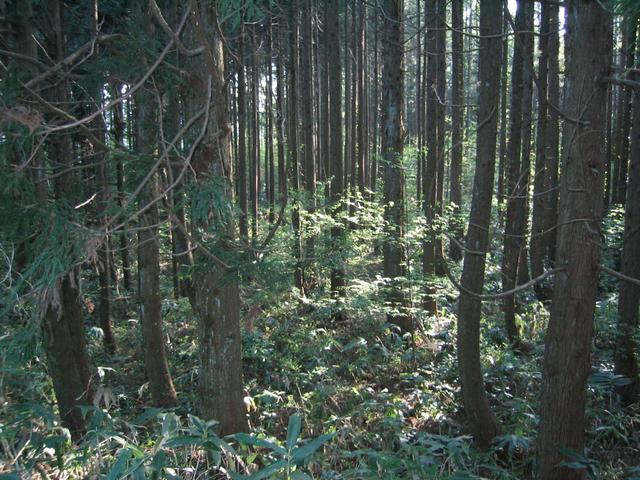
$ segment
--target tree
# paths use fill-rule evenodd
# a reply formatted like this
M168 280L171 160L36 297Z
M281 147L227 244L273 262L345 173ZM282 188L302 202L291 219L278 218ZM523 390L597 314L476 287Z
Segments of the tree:
M383 268L385 277L392 283L387 288L388 301L394 312L388 315L389 321L398 325L403 332L412 331L413 327L412 319L405 309L409 305L403 285L406 274L406 253L404 243L405 185L403 159L404 127L403 123L404 109L404 57L403 0L385 0L382 5L384 21L383 26L383 61L382 144L382 157L385 163L384 202L384 216L386 233L383 248Z
M618 311L618 335L616 340L615 373L632 381L627 385L623 385L618 388L624 406L637 402L640 389L638 375L639 371L637 355L638 348L635 339L638 327L640 295L640 287L636 284L621 279L619 288ZM633 93L633 122L631 128L631 145L629 174L626 189L626 206L622 253L620 263L621 273L632 278L640 278L640 207L640 89L635 89Z
M513 289L518 281L519 263L523 251L528 195L528 183L529 171L528 158L530 145L522 140L530 140L531 94L533 43L532 33L533 25L533 1L521 0L518 4L515 22L515 30L517 34L514 45L512 75L512 88L509 133L507 152L507 207L505 223L504 250L502 265L502 284L505 291ZM516 348L521 347L521 339L515 319L516 307L515 294L505 297L503 304L506 331L512 345Z
M489 228L494 179L498 110L500 90L494 86L499 82L502 41L500 35L502 28L502 7L500 3L489 0L481 0L480 5L480 46L478 64L479 93L477 115L476 156L476 168L461 282L463 289L460 294L458 313L458 334L457 338L458 360L464 407L472 431L479 446L485 449L500 431L500 426L489 405L481 371L479 339L480 331L481 301L476 295L482 292L484 281L485 258L489 244Z
M199 104L205 99L207 110L202 139L195 151L193 162L199 188L205 191L212 187L219 189L222 205L214 205L206 212L193 211L202 238L194 259L195 311L198 319L199 365L198 395L200 415L204 418L219 420L220 433L224 435L246 430L247 422L244 409L240 321L240 300L237 273L201 242L205 242L217 252L231 254L229 245L235 238L235 219L233 215L233 176L227 95L222 38L215 27L218 21L218 3L213 4L192 0L190 4L192 13L191 24L194 38L204 49L202 57L192 59L189 66L194 79L193 97L188 99Z
M454 206L454 213L457 218L460 214L460 209L462 202L462 189L461 180L462 170L463 136L462 128L463 124L464 101L463 70L463 0L452 0L452 78L451 87L452 91L451 122L451 156L450 179L450 201ZM450 242L449 255L452 260L460 260L462 256L462 251L460 247L464 233L461 227L461 222L455 217L451 230L452 238Z
M330 198L334 214L338 216L341 210L345 192L344 179L344 162L342 141L341 82L340 47L339 2L335 0L328 0L326 6L327 10L326 21L326 56L331 55L334 59L329 61L329 92L330 154L331 176L331 193ZM339 246L343 229L342 225L334 225L331 229L332 249L336 256L337 265L332 268L331 275L331 291L334 298L344 296L345 278L345 271L340 259Z
M571 0L567 5L567 89L564 109L566 116L560 195L557 264L564 267L564 271L556 275L549 324L545 341L540 426L538 442L538 476L539 480L580 479L585 477L585 471L558 465L563 461L563 448L582 453L584 446L586 383L591 368L590 355L600 259L600 225L603 203L605 157L605 141L607 86L602 80L610 66L611 35L608 16L599 2Z

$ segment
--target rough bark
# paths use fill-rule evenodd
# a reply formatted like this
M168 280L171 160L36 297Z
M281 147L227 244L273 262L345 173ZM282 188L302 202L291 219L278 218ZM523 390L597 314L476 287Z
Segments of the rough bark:
M638 377L639 371L637 354L638 348L635 338L638 329L640 294L640 286L620 280L619 287L618 312L618 334L615 355L615 373L631 379L631 383L617 388L623 404L628 405L638 401L638 394L640 390ZM623 238L623 246L620 264L620 270L624 275L634 278L640 278L640 90L636 89L633 94L633 122L631 130L631 140L630 165L626 192L625 227Z
M620 85L618 101L617 148L615 178L616 186L613 192L614 196L613 203L624 204L626 197L626 187L629 156L629 139L631 112L631 106L632 92L630 87ZM624 19L621 26L622 34L622 43L620 55L621 67L625 70L634 67L636 45L637 27L638 18L632 15L628 15Z
M79 269L73 268L56 280L46 293L46 306L42 320L42 329L44 348L47 358L47 367L51 377L62 423L70 432L73 439L78 440L85 431L85 418L81 410L81 406L91 405L93 400L93 389L88 355L86 346L79 273ZM46 50L53 60L57 62L61 61L65 54L62 19L64 5L58 0L53 0L47 4L47 18L44 42ZM78 193L73 171L68 170L65 174L58 176L54 179L54 193L56 201L61 208L68 208L77 201ZM54 168L65 168L73 162L73 149L71 135L61 134L50 140L51 158ZM69 98L69 84L63 80L52 86L52 101L65 105ZM31 20L32 11L28 2L21 2L22 18ZM34 37L30 36L26 41L34 59L37 51L32 41ZM35 188L42 201L47 195L46 190Z
M605 142L607 85L602 80L610 66L611 37L608 16L598 1L570 0L567 5L567 29L566 101L563 109L569 118L578 119L579 123L567 121L565 128L560 198L557 263L566 269L555 277L550 319L545 341L540 426L538 442L538 479L543 480L568 480L585 478L586 471L558 466L565 459L560 450L567 449L582 453L585 439L585 410L587 378L591 369L590 355L600 259L600 226L603 203L603 181L606 156Z
M543 2L541 8L538 67L537 98L538 110L535 167L533 198L532 220L530 248L530 256L531 274L534 278L540 276L544 272L545 244L548 234L543 233L546 223L544 215L548 212L549 192L546 157L547 151L547 122L549 109L547 96L548 90L549 33L550 17L550 4ZM542 301L549 297L542 284L536 284L534 288L538 299Z
M438 93L437 89L438 63L438 58L436 54L438 46L437 25L437 0L425 0L425 24L426 30L425 49L427 53L425 87L426 107L425 124L426 160L422 178L423 207L427 226L429 230L423 243L423 252L422 263L425 280L425 296L423 304L426 310L432 314L436 313L437 307L434 297L435 290L432 284L432 277L435 273L436 255L436 246L433 228L436 213L438 161Z
M334 214L340 214L345 191L344 180L344 163L342 134L341 87L340 40L339 6L338 0L327 0L327 37L326 52L334 58L329 63L329 120L330 124L331 192L330 198ZM339 264L333 266L331 273L331 290L333 297L344 296L345 276L344 268L340 258L340 244L343 230L342 226L333 226L331 230L332 244L332 249L336 254L333 260Z
M504 248L502 263L502 284L504 292L513 289L517 283L520 257L524 243L528 179L528 166L523 158L523 153L528 152L529 145L525 145L523 140L530 139L531 85L531 76L533 48L532 34L523 32L531 32L533 25L533 2L526 0L519 0L515 21L515 29L518 33L515 38L512 71L512 88L507 159L507 180L506 184L507 204L505 223ZM503 305L505 327L510 342L516 349L520 346L521 340L515 317L516 309L516 298L514 294L504 298Z
M164 407L177 405L177 397L170 372L166 353L162 322L160 284L160 241L158 235L159 214L158 203L153 201L159 194L159 189L157 175L153 175L141 193L139 203L140 208L147 207L140 217L140 228L138 236L138 293L145 365L152 401L155 406ZM157 148L157 128L158 116L156 103L151 94L145 89L138 97L138 105L136 110L137 150L144 165L150 166L153 162L154 153ZM151 12L140 1L137 21L146 34L151 39L154 35Z
M382 122L382 156L385 162L384 201L384 214L386 234L383 246L383 272L390 283L387 287L387 298L389 305L393 310L387 317L389 321L399 326L403 332L412 331L413 325L411 317L407 311L408 301L403 285L406 275L406 249L404 245L405 185L403 159L404 125L404 55L403 0L385 0L382 4L383 18L383 85Z
M463 0L452 0L452 71L451 142L450 189L450 201L453 206L454 218L450 230L453 238L449 245L449 257L456 262L462 258L462 251L460 247L464 233L462 229L461 219L459 219L462 200L462 192L461 177L462 173L463 135L462 131L464 110L463 69L463 36L462 31L464 27L463 10Z
M200 415L206 419L215 419L219 421L219 434L224 435L246 430L248 426L243 401L242 349L240 329L240 299L237 273L227 268L201 248L196 251L194 282L196 286L196 312L198 319L199 360L198 400ZM194 89L191 101L198 102L208 98L209 87L211 91L210 112L204 138L194 154L198 183L216 182L220 186L222 197L227 203L227 207L220 207L198 225L204 230L215 232L218 239L215 250L230 253L228 245L234 242L236 237L235 220L233 214L233 170L232 166L227 83L225 75L222 37L216 28L218 3L211 4L205 1L191 0L192 17L190 25L199 44L205 47L203 54L188 65L194 80Z
M476 293L482 292L484 282L485 258L489 244L489 228L494 181L497 126L500 90L494 86L499 82L502 40L499 36L502 29L502 4L491 0L480 0L480 46L478 63L479 93L477 116L478 127L476 141L476 167L461 285L467 290ZM458 334L457 339L458 359L464 407L471 429L480 448L487 448L491 441L500 431L500 426L489 405L481 370L479 340L480 334L481 300L462 291L458 311Z

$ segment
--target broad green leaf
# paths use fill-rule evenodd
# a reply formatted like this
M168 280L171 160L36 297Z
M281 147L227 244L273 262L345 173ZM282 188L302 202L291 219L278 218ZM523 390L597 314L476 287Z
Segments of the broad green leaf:
M244 433L236 433L233 437L240 442L244 444L266 448L271 450L282 455L286 455L287 451L283 447L265 439L258 438L254 436Z
M301 447L294 450L292 456L292 461L294 464L300 462L304 460L312 454L325 443L334 437L335 433L326 434L316 438L305 445Z
M296 414L291 415L289 419L287 431L286 445L288 451L292 451L296 444L301 431L301 417L298 413L294 413Z
M132 456L132 450L125 448L119 450L116 461L113 466L107 477L107 480L116 480L120 478L125 470L127 463Z

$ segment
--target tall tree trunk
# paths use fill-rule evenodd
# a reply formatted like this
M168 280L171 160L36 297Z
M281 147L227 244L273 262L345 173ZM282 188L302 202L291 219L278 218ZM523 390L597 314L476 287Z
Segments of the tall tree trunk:
M433 228L435 221L437 194L438 151L438 92L437 87L438 69L437 0L425 0L425 22L426 32L425 49L427 53L425 86L426 94L425 139L427 152L425 168L423 172L423 185L422 192L424 196L423 207L427 226L429 230L423 244L423 274L425 278L425 292L424 307L432 314L436 313L437 307L434 297L435 291L431 277L435 274L436 252L436 246Z
M159 189L157 175L153 175L144 188L140 196L140 209L145 208L140 218L140 228L138 236L138 294L140 309L140 320L142 331L145 367L153 404L160 407L173 406L177 404L177 397L171 376L166 353L162 323L160 284L160 241L158 235L159 214L157 198L159 194ZM137 149L145 165L151 166L157 146L158 107L152 95L145 90L139 94L136 115L137 136L138 142ZM151 13L143 2L139 0L138 23L149 38L154 38L154 32Z
M582 453L584 447L586 383L591 368L590 355L600 259L600 226L603 202L603 183L606 154L605 142L607 86L601 79L606 76L610 66L611 36L609 18L600 3L595 1L570 0L567 5L568 28L566 78L566 101L563 108L568 118L580 119L580 123L566 121L565 130L560 198L557 263L566 269L556 275L548 330L546 334L538 450L538 479L543 480L568 480L585 478L585 470L558 466L564 459L563 448Z
M546 156L548 134L547 130L548 108L548 88L549 32L551 7L547 2L543 2L541 8L539 47L537 94L538 113L537 126L536 151L533 198L532 223L531 231L530 252L531 275L535 278L539 276L544 272L545 244L548 234L544 234L545 223L545 215L548 211L549 191ZM534 288L538 299L542 301L549 297L542 284L536 284Z
M238 140L237 177L236 182L238 186L238 198L240 207L239 230L241 240L247 242L249 237L248 220L249 214L248 185L249 181L248 177L247 160L247 136L246 132L247 124L247 109L246 86L245 68L244 61L245 57L244 52L245 39L244 28L244 9L241 15L239 43L239 57L240 64L237 66L238 70L237 104L238 118Z
M476 147L476 165L471 210L469 221L461 284L464 289L460 294L458 317L458 332L457 343L461 385L465 411L476 440L481 448L487 448L491 441L500 431L500 426L489 405L481 369L479 340L480 332L481 300L467 291L477 294L482 293L484 282L485 258L489 244L489 228L494 181L497 126L500 90L495 87L499 81L502 40L500 36L502 28L502 4L491 0L480 0L480 44L478 64L479 97L478 101Z
M272 19L270 16L267 35L267 48L268 50L266 62L267 71L266 88L267 143L267 149L266 153L268 165L267 187L269 211L269 222L273 224L275 221L275 169L274 146L274 132L273 93L273 38Z
M70 432L73 439L78 440L85 431L85 417L80 407L91 405L93 400L93 390L85 337L79 269L72 268L55 281L44 294L44 309L41 326L48 371L51 377L62 423ZM56 177L53 182L55 199L59 207L68 209L78 201L78 195L74 172L66 167L72 166L74 156L71 135L61 133L50 140L50 160L55 168L67 172ZM61 62L66 55L62 22L64 4L58 0L53 0L47 4L47 21L43 44L48 54L54 62ZM21 21L18 27L18 40L23 42L24 54L32 58L37 58L37 49L32 29L33 21L30 2L19 2L18 15ZM52 101L65 107L69 99L69 84L63 80L51 86ZM35 190L43 204L47 201L48 193L45 188L36 185ZM40 177L36 171L34 181Z
M525 169L522 153L530 145L523 145L523 136L530 140L530 126L525 115L530 119L531 105L531 77L533 46L532 36L534 5L530 0L519 0L515 21L515 29L517 33L515 38L512 73L512 87L507 166L507 207L504 240L504 252L502 262L502 283L504 292L513 289L517 283L519 262L522 249L524 236L528 178L528 173ZM504 320L507 334L512 345L516 348L520 347L521 340L515 317L516 309L516 295L509 295L503 299ZM529 134L525 135L525 128L529 129Z
M171 234L174 245L173 252L178 279L178 292L180 296L188 298L193 308L194 302L194 290L191 280L191 272L193 261L190 242L186 232L186 218L184 204L183 179L172 189L171 196L172 210L171 223L172 227ZM165 118L166 122L165 131L167 138L173 138L178 132L180 128L180 111L179 94L169 89ZM172 161L168 173L172 183L176 181L183 167L182 162Z
M126 291L130 291L132 286L131 273L131 266L128 235L125 223L120 232L120 248L123 276L123 285ZM114 142L118 145L125 145L125 133L126 123L124 117L124 101L114 107L112 111L113 117L113 128ZM124 172L124 163L122 158L118 158L116 165L117 206L121 209L123 208L125 195L124 188L125 177ZM120 95L122 84L119 82L113 82L112 93L115 96Z
M246 430L248 426L243 401L242 346L240 327L240 298L237 273L201 248L196 251L194 282L196 286L196 305L195 312L198 318L199 359L199 376L198 395L200 415L206 419L215 419L219 421L219 434L224 435ZM215 247L224 252L237 236L233 213L233 170L232 166L227 85L224 68L223 42L217 28L217 2L213 4L200 0L190 0L192 15L191 27L197 42L206 48L201 56L194 59L188 64L194 80L193 96L190 100L200 105L204 99L209 102L210 112L204 138L195 153L193 161L199 184L203 186L212 181L222 186L223 197L228 205L217 209L198 223L202 229L215 231L219 241Z
M340 215L345 192L344 179L344 168L342 126L341 76L340 51L340 28L339 17L340 13L338 0L327 0L327 26L327 35L326 54L332 56L333 61L329 61L329 103L331 178L331 202L334 215ZM331 291L334 298L344 296L345 278L345 273L340 254L343 229L342 225L334 225L331 229L332 244L331 248L334 253L334 264L331 273Z
M619 318L615 357L615 373L631 379L633 383L617 388L625 406L638 401L639 385L638 375L639 371L637 355L638 346L635 340L638 328L640 293L640 286L621 280L619 288L618 311ZM625 213L625 229L623 239L623 246L620 267L621 273L632 278L640 278L640 90L636 89L633 93L633 123L631 131L631 160L629 172Z
M294 273L295 286L302 292L304 288L304 274L302 262L302 239L299 196L297 195L300 191L300 171L298 131L299 118L298 113L298 96L299 92L298 83L299 53L298 49L299 17L297 0L292 0L290 4L289 19L289 66L288 71L289 77L287 94L288 104L288 131L289 175L291 188L296 195L293 202L292 217L292 226L294 235L294 255L296 262Z
M382 118L382 156L385 162L384 203L384 214L386 234L383 249L383 268L385 277L391 282L387 290L387 299L394 313L388 314L388 320L397 325L405 332L413 330L413 321L406 309L409 305L404 283L406 279L406 252L404 244L405 198L405 183L403 161L404 121L404 55L403 0L383 0L382 9L384 20L383 27L383 95Z
M447 23L446 10L447 0L437 0L437 67L436 84L437 102L436 106L437 110L437 175L436 198L436 210L439 217L443 216L445 173L445 141L446 137L445 122L446 80L446 41ZM435 273L440 276L445 274L443 242L441 237L442 231L438 227L435 242L436 263L435 266Z
M614 203L624 204L626 197L626 188L629 153L629 140L631 109L632 92L630 87L620 86L618 110L618 123L617 127L618 137L617 141L616 178L616 187L614 191ZM634 68L635 52L636 46L637 26L638 20L636 16L629 15L625 17L621 26L622 32L622 49L620 53L620 58L623 70Z
M302 90L306 92L307 100L302 102L302 119L304 167L304 187L308 198L306 207L312 215L316 210L316 175L314 133L314 115L313 102L314 94L313 69L313 38L312 19L313 15L311 1L303 1L302 14L302 54L300 64ZM312 236L306 239L303 265L308 268L311 260L314 256L314 241Z
M457 261L462 258L462 251L460 247L464 234L460 218L460 211L462 200L462 187L461 183L462 167L462 147L463 137L462 132L464 107L463 72L463 30L464 26L463 13L463 0L452 0L452 97L451 144L450 189L450 201L454 207L454 218L450 229L452 237L449 249L449 255L451 259Z
M509 74L509 38L508 33L510 30L508 19L508 5L506 2L503 6L504 19L503 22L503 35L505 35L503 40L501 70L500 123L499 150L499 163L498 168L497 191L498 214L501 222L503 218L502 211L503 205L505 198L505 174L507 159L507 134L508 122L507 118L509 97L508 98Z
M559 33L560 25L558 4L549 3L550 19L548 44L548 97L549 103L547 133L547 147L545 158L547 165L545 171L547 178L545 182L548 187L548 212L544 215L545 221L544 231L547 232L545 244L545 255L549 263L553 263L555 256L556 230L558 215L558 181L560 148L559 147L560 137L559 112L552 106L560 107L559 58Z
M259 111L259 78L260 76L257 59L257 44L255 26L251 27L251 46L253 51L250 55L250 68L251 76L250 103L251 107L250 124L250 130L251 146L249 168L249 194L251 221L251 234L253 243L257 243L258 231L258 214L259 200L260 178L260 144Z

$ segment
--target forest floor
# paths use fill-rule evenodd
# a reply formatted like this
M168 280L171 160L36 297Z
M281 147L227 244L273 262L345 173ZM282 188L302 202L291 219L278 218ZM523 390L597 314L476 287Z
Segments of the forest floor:
M251 434L243 439L219 439L213 432L216 428L191 415L196 413L197 351L195 325L188 299L173 300L169 286L164 286L163 314L171 369L181 405L169 412L152 408L144 372L140 334L132 298L128 310L119 299L114 324L118 350L112 357L102 351L100 332L88 317L90 355L98 372L99 382L88 435L78 446L72 445L57 420L51 386L33 330L2 325L0 333L1 387L0 418L0 479L33 478L188 478L249 478L386 479L463 478L530 479L534 468L544 330L549 313L529 292L521 296L519 320L523 336L532 346L525 356L514 353L507 345L499 303L484 303L482 329L482 365L491 404L504 429L489 451L477 451L465 427L456 362L455 290L443 279L437 317L429 317L419 308L414 312L418 328L413 335L402 336L386 320L376 276L365 273L377 271L355 255L349 293L341 306L348 320L337 324L331 320L336 307L321 290L302 299L293 291L279 292L276 299L258 289L242 291L245 298L258 299L243 312L244 376ZM590 478L615 479L640 479L640 408L621 409L614 391L621 379L612 373L616 306L615 286L604 284L598 305L587 411L587 453L568 452L574 467L588 470ZM302 450L296 461L285 461L281 450L298 417L301 421L301 433L291 440ZM487 291L499 291L499 269L494 258L487 270Z

